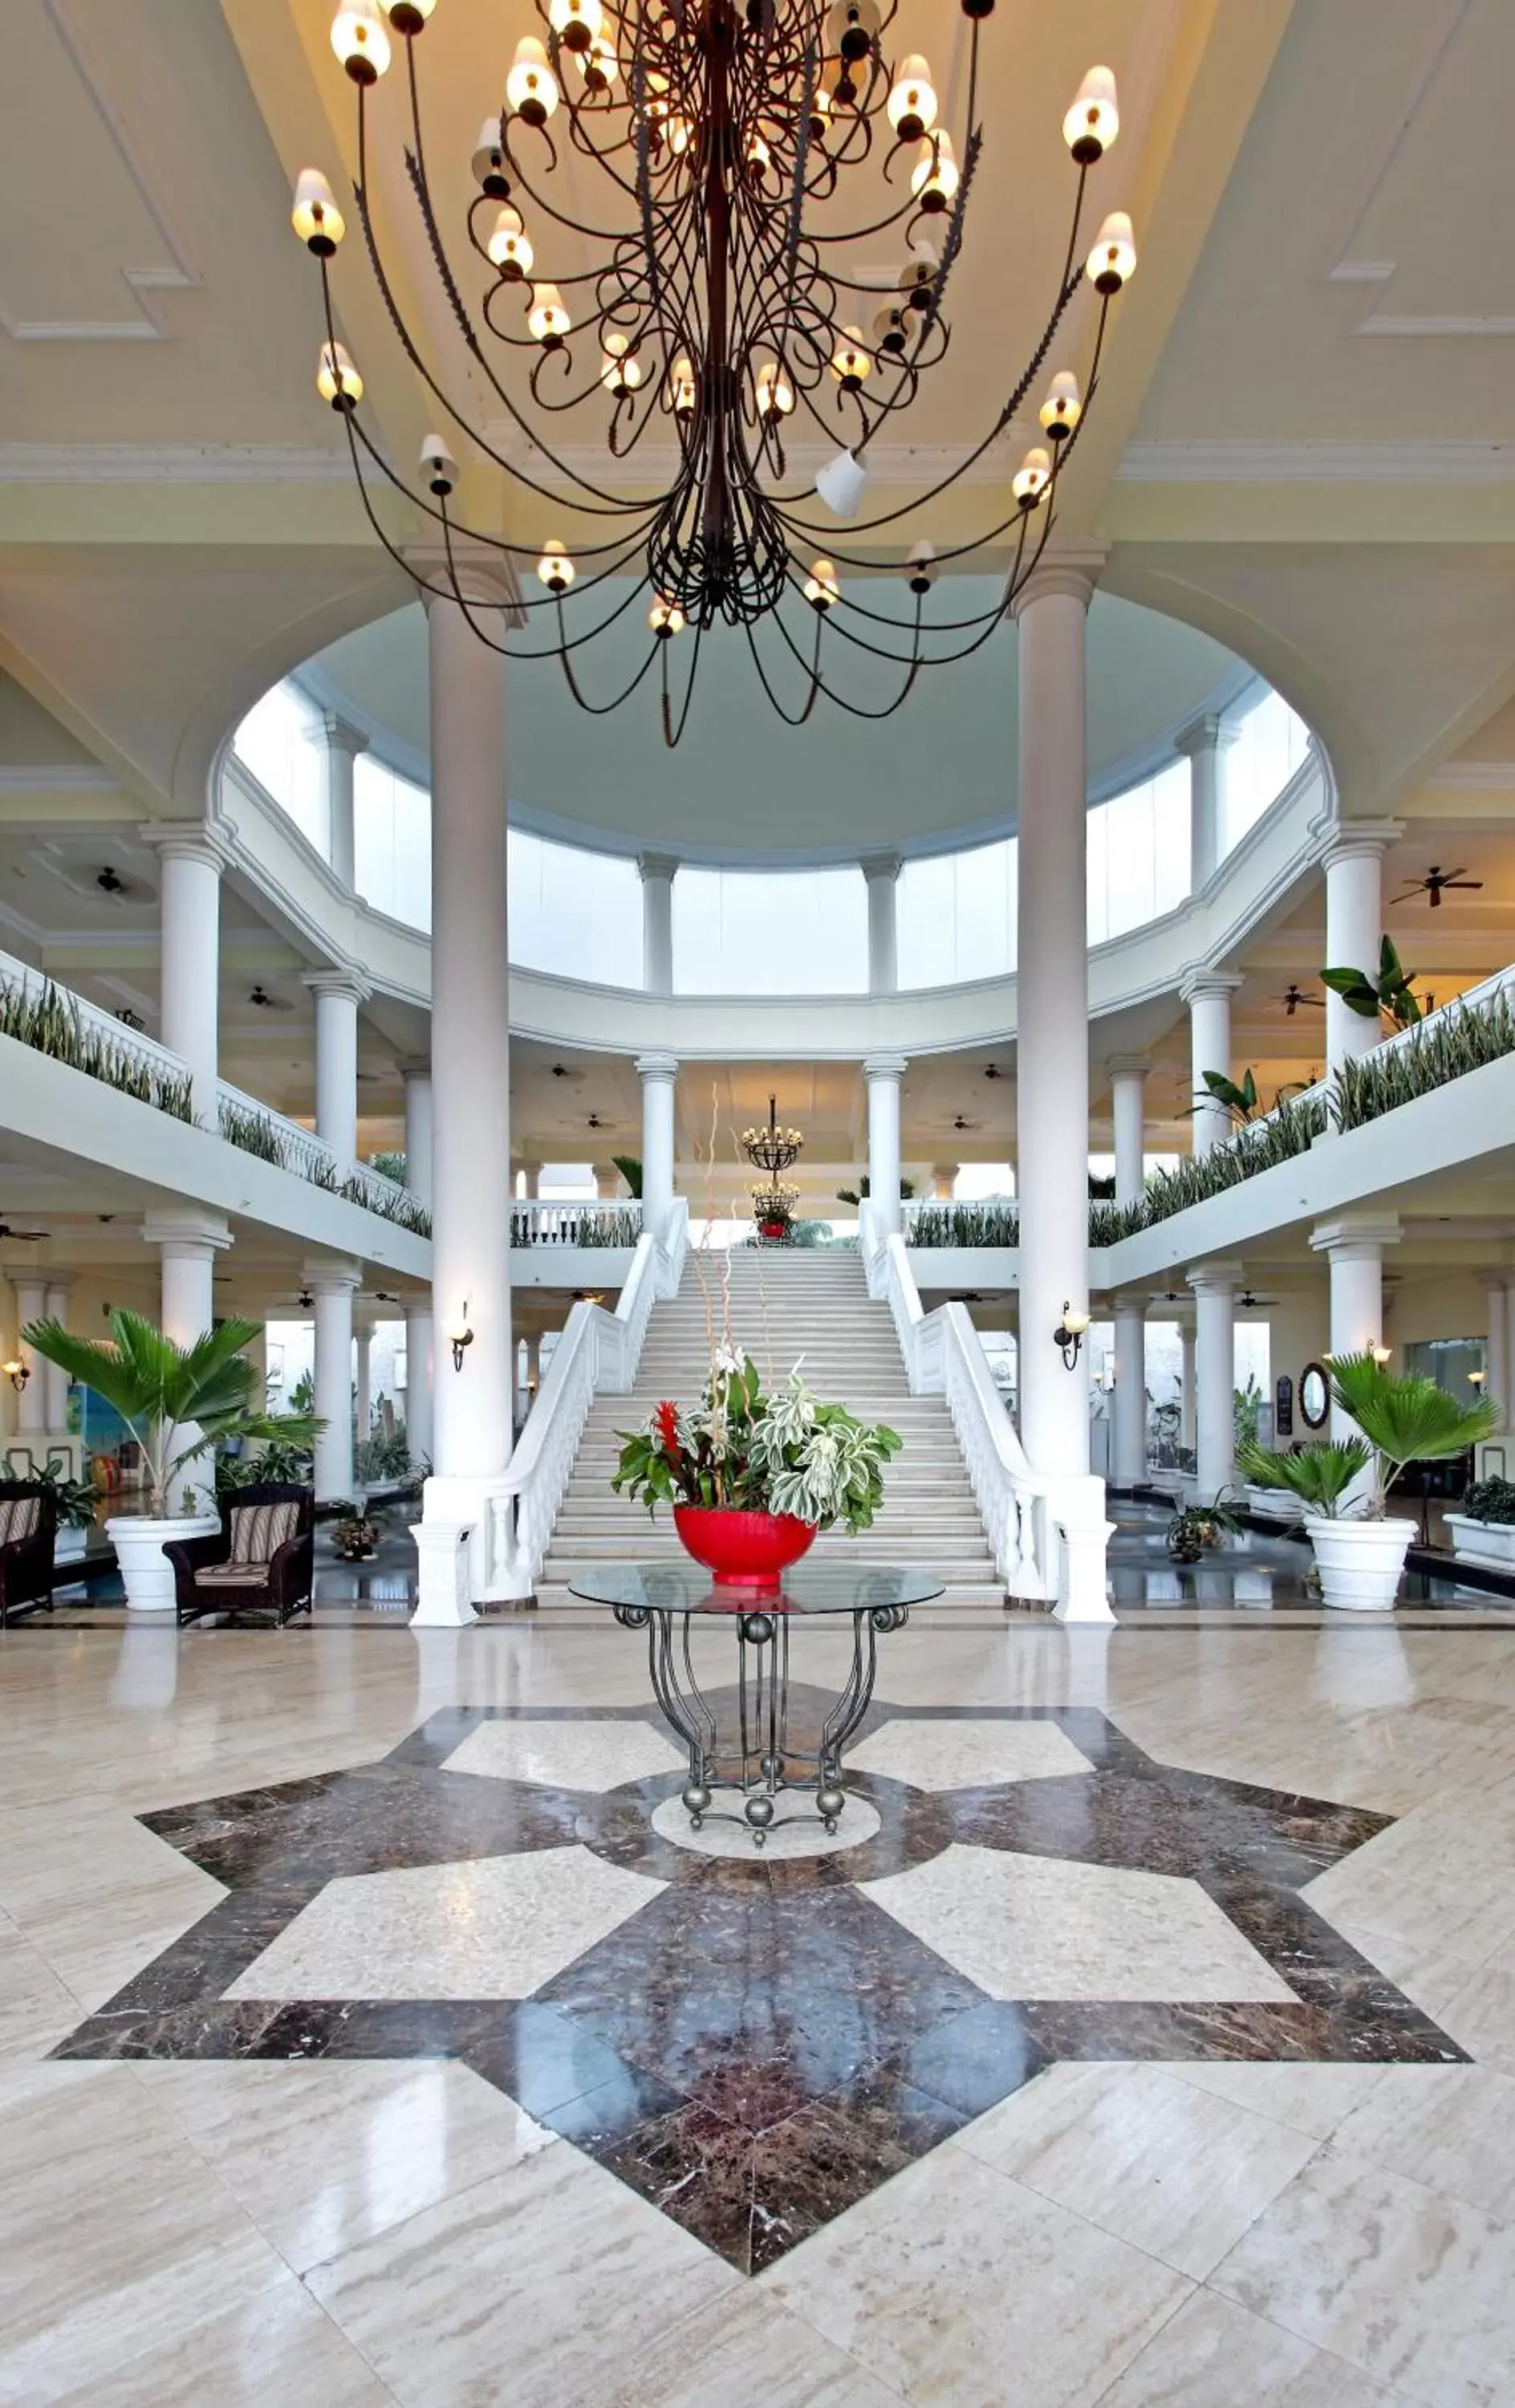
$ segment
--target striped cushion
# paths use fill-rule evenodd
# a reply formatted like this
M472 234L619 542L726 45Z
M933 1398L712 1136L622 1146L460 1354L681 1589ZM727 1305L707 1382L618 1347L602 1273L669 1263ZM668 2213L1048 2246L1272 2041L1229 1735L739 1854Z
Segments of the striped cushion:
M197 1586L217 1587L221 1586L257 1587L264 1585L269 1568L266 1563L240 1562L236 1561L201 1568L194 1572L194 1580Z
M234 1508L231 1514L231 1563L235 1566L261 1565L269 1562L277 1549L296 1535L299 1509L295 1501L286 1501Z
M18 1543L33 1537L37 1531L41 1515L41 1500L34 1496L0 1500L0 1545Z

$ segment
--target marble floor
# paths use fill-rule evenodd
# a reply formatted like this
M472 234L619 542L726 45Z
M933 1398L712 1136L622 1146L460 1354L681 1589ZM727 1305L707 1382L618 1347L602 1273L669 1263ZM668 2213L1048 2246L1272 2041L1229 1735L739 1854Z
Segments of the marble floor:
M0 2402L443 2408L1507 2408L1515 2398L1515 1637L1507 1624L1253 1617L1082 1632L942 1603L886 1640L836 1840L756 1852L734 1825L691 1833L639 1637L559 1598L533 1614L453 1634L336 1624L273 1632L24 1626L0 1634ZM813 1626L796 1636L796 1747L844 1673L844 1636ZM718 1703L731 1671L729 1631L699 1629L693 1668Z

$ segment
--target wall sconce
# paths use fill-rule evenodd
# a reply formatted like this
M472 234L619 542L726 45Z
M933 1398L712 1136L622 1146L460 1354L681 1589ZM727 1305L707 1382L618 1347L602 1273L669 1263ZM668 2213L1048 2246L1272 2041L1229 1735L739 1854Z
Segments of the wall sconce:
M465 1350L474 1340L474 1333L468 1322L468 1306L465 1298L460 1315L447 1326L444 1333L450 1345L454 1369L461 1372L464 1363Z
M21 1357L15 1357L6 1361L0 1368L18 1394L24 1390L31 1377L31 1369Z
M1485 1369L1473 1369L1466 1374L1466 1383L1479 1393L1484 1388L1488 1375Z
M1061 1353L1065 1368L1071 1370L1077 1366L1084 1336L1091 1323L1088 1312L1074 1312L1069 1301L1065 1300L1061 1323L1053 1334L1054 1341Z
M1371 1346L1369 1351L1375 1363L1380 1369L1386 1367L1392 1356L1393 1349L1387 1345L1380 1342Z

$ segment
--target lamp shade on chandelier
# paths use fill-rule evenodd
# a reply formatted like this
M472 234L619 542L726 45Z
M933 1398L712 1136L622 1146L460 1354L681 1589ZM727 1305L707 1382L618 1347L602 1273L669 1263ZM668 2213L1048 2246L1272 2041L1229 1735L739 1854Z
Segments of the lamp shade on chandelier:
M987 640L1040 558L1055 518L1058 483L1094 399L1108 310L1136 265L1130 219L1111 213L1084 256L1086 184L1120 130L1114 78L1101 66L1087 75L1062 125L1074 170L1067 251L1027 366L949 472L903 506L863 515L870 450L899 424L950 350L949 300L985 136L977 119L979 50L994 0L969 0L962 144L948 126L943 85L920 51L888 58L895 0L537 0L540 27L479 67L485 121L470 165L475 194L448 248L427 168L422 108L423 37L442 0L344 0L331 43L354 89L357 126L353 215L388 316L436 412L414 480L399 474L364 412L364 379L340 340L333 267L348 215L319 169L299 175L291 222L319 265L325 309L318 389L342 419L371 525L420 586L456 599L482 641L514 656L557 659L585 710L613 710L656 668L665 740L676 743L688 716L703 635L719 622L742 631L769 701L794 724L824 695L865 717L897 710L922 666L961 658ZM404 169L430 265L468 363L466 377L425 347L406 318L379 236L369 175L375 86L394 66L405 76ZM1033 443L989 522L971 540L932 550L930 511L1025 411ZM459 507L453 441L468 461L550 503L559 525L550 540L517 541L472 523ZM938 573L991 550L1005 584L988 609L928 611ZM611 694L593 691L594 639L634 609L648 628L634 675ZM396 488L433 526L422 569L386 531L375 496ZM1046 361L1082 287L1094 296L1086 372ZM507 617L479 604L463 568L493 552L520 600ZM890 239L902 266L891 290L849 281L858 245ZM899 668L887 698L849 696L846 669L858 652ZM796 427L840 448L810 475L791 472ZM593 423L595 446L564 447L551 422L568 414ZM905 608L888 608L890 573L903 581Z

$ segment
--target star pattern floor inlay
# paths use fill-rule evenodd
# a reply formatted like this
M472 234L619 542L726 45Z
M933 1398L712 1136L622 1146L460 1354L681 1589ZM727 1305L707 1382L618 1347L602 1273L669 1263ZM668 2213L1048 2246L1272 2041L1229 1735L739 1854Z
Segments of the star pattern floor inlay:
M224 1897L53 2050L59 2058L458 2058L745 2272L759 2272L1056 2062L1112 2059L1457 2064L1465 2054L1303 1897L1305 1886L1391 1825L1392 1816L1163 1766L1095 1708L909 1708L879 1700L865 1725L847 1786L879 1819L851 1844L814 1856L702 1855L661 1836L651 1815L681 1787L655 1708L438 1711L380 1760L147 1814L144 1825L224 1887ZM796 1725L825 1711L822 1692L798 1689Z

